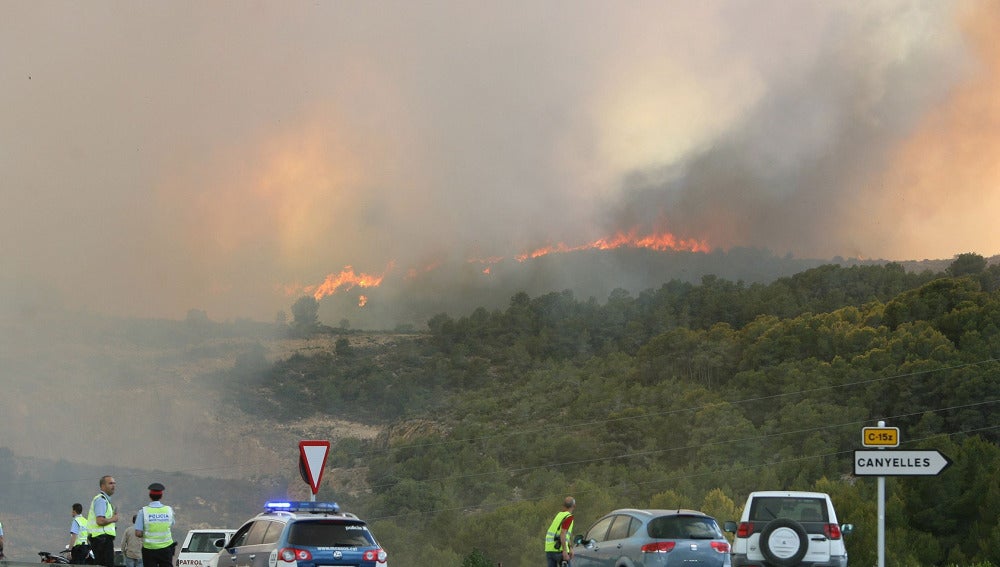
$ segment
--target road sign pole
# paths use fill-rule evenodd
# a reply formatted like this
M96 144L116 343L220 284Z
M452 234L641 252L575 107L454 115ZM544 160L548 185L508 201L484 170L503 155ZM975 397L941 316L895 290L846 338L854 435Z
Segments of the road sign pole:
M874 447L878 450L855 450L853 458L854 476L876 476L878 491L877 497L878 535L877 550L878 556L877 567L885 567L885 510L885 476L936 476L953 463L950 458L936 450L892 450L886 451L886 447L899 447L899 428L885 428L885 421L878 421L879 428L862 428L862 444L866 447Z
M877 567L885 567L885 476L877 476L877 483L878 501L877 506L878 526L877 539ZM885 422L880 420L877 425L884 428ZM883 447L878 450L884 450Z

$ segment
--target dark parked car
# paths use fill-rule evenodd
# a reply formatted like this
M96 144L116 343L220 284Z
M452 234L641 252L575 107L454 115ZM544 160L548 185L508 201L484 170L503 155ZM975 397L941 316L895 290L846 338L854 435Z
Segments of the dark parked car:
M701 512L692 510L662 510L620 509L607 514L592 525L585 534L574 537L574 567L677 567L727 567L731 565L729 544L715 519Z

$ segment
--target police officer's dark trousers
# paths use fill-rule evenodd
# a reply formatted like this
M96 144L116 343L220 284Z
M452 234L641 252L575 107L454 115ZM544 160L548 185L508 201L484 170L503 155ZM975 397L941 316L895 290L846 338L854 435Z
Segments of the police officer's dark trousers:
M90 545L85 543L74 546L71 550L71 557L70 562L73 564L85 564L90 550ZM113 547L112 552L113 554Z
M102 565L106 567L114 567L114 536L106 534L102 534L97 536L92 536L89 538L91 548L94 554L94 560L96 565Z
M159 549L149 549L144 547L142 550L143 567L173 567L173 559L176 542L167 547Z

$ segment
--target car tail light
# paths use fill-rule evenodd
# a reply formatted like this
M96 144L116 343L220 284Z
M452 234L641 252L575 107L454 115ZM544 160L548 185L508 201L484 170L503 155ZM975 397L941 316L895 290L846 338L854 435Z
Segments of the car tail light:
M745 538L749 537L753 532L754 525L750 522L741 522L737 529L736 536L740 538Z
M660 541L647 544L641 547L641 551L644 553L666 553L672 551L676 545L674 541Z
M714 550L720 553L730 553L730 546L728 542L712 541L711 545Z
M833 540L837 540L841 539L842 535L839 525L835 524L825 524L824 527L824 533L829 539Z
M292 548L282 548L278 554L280 559L285 562L304 561L308 561L312 559L312 555L308 550Z
M384 550L380 549L372 549L364 552L363 559L365 561L372 561L380 563L384 563L387 558L387 554Z

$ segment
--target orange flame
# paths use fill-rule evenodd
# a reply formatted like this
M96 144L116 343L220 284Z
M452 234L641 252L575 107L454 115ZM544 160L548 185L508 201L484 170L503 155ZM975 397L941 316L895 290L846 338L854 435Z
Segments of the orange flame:
M662 251L668 250L698 252L706 253L711 251L711 246L704 240L692 239L681 239L670 233L653 234L640 236L633 230L628 232L620 232L612 237L599 239L587 244L576 246L571 246L561 243L541 248L515 257L520 262L554 253L561 253L588 250L607 250L621 248L641 248Z
M380 286L385 274L379 275L361 273L356 273L351 266L346 266L343 270L336 274L332 273L328 275L323 283L317 286L309 286L304 289L304 293L311 293L317 301L326 296L334 294L342 288L345 290L349 290L356 286L364 288Z
M625 232L619 232L611 237L599 239L583 245L571 246L561 242L557 244L536 249L513 257L520 262L556 253L564 253L588 250L609 250L621 248L647 249L661 251L669 250L708 253L713 249L706 241L693 238L679 238L669 232L641 235L635 229ZM352 266L345 266L341 272L328 274L322 284L302 287L296 284L286 284L275 287L288 295L294 295L300 292L310 294L318 301L341 290L349 290L355 287L367 288L380 286L386 274L393 269L394 262L390 262L385 271L380 275L355 272ZM506 259L501 256L492 256L484 258L472 258L467 262L482 264L481 274L492 275L493 267ZM407 271L404 278L412 279L423 273L432 271L440 266L442 262L438 261L430 264L421 269L413 268ZM359 295L358 306L363 308L368 302L367 295Z

